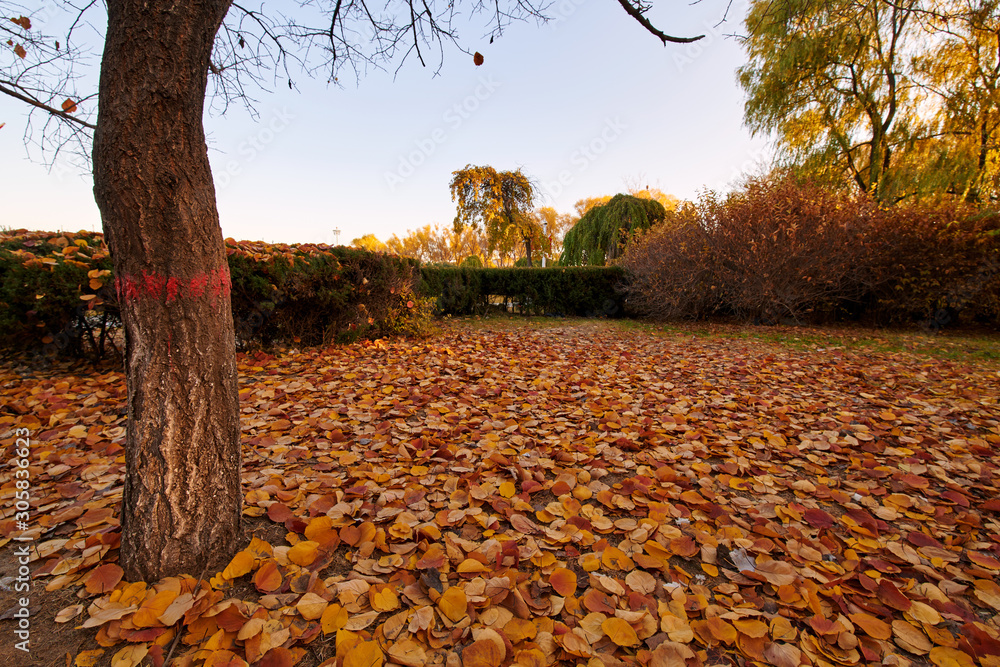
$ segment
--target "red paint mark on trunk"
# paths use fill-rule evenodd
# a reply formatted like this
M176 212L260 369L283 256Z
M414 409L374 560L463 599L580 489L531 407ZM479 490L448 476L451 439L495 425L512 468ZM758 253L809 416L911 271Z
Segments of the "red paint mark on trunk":
M176 299L183 283L177 277L170 277L166 283L166 301L169 303Z
M231 293L231 279L228 268L224 265L210 271L187 278L144 272L140 276L127 275L115 277L116 290L121 300L127 302L143 299L164 299L167 303L186 298L200 298L209 294L213 303L217 303L220 299L229 297Z

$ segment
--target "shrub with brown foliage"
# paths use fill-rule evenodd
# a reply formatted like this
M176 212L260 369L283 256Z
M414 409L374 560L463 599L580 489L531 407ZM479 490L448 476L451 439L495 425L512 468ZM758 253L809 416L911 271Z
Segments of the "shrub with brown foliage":
M888 211L880 231L886 251L877 256L874 268L879 277L879 289L873 294L871 310L878 319L887 323L916 322L933 330L958 322L1000 323L1000 216L994 211L978 211L969 205L947 202L913 204Z
M675 213L628 248L621 263L631 274L629 306L657 318L696 317L727 314L749 321L767 323L865 316L881 323L921 322L935 328L958 321L1000 322L1000 215L983 213L954 202L918 203L883 209L864 196L842 194L788 178L750 181L744 188L724 197L709 192L695 204Z
M846 196L789 179L773 181L760 178L724 198L709 192L695 206L686 208L628 249L623 264L633 275L629 303L654 316L665 317L729 314L748 320L770 322L788 318L798 321L817 310L832 310L846 302L858 301L873 287L872 256L877 250L872 236L879 214L877 207L865 200Z

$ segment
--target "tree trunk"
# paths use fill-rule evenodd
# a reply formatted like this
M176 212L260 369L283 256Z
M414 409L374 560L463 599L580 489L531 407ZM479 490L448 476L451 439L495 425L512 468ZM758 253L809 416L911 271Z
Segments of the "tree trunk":
M198 576L209 561L225 559L236 547L241 511L239 420L234 331L229 297L230 280L202 123L204 101L213 40L232 0L108 0L108 33L101 67L99 115L94 143L95 195L114 262L117 287L126 334L126 373L128 409L120 562L127 579L153 580L183 572Z
M533 256L532 241L530 236L524 235L523 239L525 246L527 266L532 268L533 264Z

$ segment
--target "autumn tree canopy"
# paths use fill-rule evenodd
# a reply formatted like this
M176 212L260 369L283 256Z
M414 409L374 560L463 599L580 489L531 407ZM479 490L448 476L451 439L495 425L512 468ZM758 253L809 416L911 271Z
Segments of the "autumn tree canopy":
M457 211L454 223L456 233L460 232L467 226L477 229L484 229L491 250L512 235L523 243L527 265L532 266L533 248L541 242L542 232L539 221L532 216L534 188L531 182L520 170L499 172L493 167L468 165L463 169L455 171L450 185L452 200L457 202Z
M805 0L754 0L746 17L743 43L750 61L739 70L739 81L747 93L745 121L754 133L775 132L786 162L814 178L836 183L848 182L881 201L891 203L909 197L945 192L974 202L1000 197L1000 13L997 0Z

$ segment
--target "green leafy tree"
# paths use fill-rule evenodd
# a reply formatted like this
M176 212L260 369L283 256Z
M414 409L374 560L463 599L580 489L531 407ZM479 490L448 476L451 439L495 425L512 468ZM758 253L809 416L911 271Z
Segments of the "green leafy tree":
M512 238L517 238L524 245L526 265L533 266L533 248L538 246L543 237L542 229L537 219L532 216L534 189L530 181L520 170L499 172L491 166L476 166L468 165L463 169L454 172L450 185L452 200L457 202L457 212L454 225L457 234L467 226L475 229L484 228L490 251Z
M560 263L564 265L603 265L620 257L629 242L637 232L648 229L666 218L666 209L656 200L618 193L606 203L592 207L565 235Z

